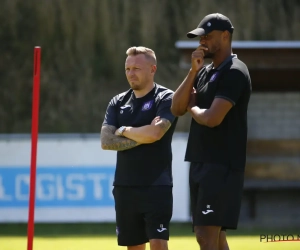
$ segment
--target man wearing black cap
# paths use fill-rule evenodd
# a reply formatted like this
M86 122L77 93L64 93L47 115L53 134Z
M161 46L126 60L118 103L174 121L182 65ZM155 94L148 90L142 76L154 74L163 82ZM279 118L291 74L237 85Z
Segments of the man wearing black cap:
M234 28L230 20L222 14L216 13L205 16L197 28L187 34L188 38L199 37L200 45L191 55L191 68L183 81L174 94L171 109L172 113L176 116L184 115L187 111L191 114L192 119L186 153L185 160L191 162L190 169L190 191L193 222L193 228L200 246L201 250L224 250L229 249L226 239L226 229L236 229L240 210L246 155L247 127L247 110L251 92L251 82L247 66L232 53L231 42ZM212 58L212 64L204 66L204 58Z

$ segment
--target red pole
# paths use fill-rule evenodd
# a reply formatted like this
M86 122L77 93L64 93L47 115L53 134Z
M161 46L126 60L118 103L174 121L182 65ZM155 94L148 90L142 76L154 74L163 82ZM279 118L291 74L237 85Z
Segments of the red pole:
M31 157L30 178L30 182L29 205L28 221L27 236L27 250L33 250L34 225L34 219L35 199L36 177L36 170L37 148L38 132L39 110L39 105L40 83L40 79L41 51L41 47L34 47L34 57L33 80L33 84L32 107L32 119L31 142Z

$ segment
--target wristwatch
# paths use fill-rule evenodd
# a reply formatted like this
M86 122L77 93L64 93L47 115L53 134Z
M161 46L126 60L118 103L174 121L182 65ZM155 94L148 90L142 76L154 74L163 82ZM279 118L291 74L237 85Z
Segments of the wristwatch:
M126 128L126 126L121 126L118 130L119 135L121 135L122 136Z

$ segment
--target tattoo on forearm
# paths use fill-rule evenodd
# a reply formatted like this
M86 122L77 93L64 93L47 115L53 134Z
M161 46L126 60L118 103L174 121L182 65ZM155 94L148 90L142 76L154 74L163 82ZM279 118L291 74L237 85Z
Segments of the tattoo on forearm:
M116 130L116 127L110 125L106 125L102 127L100 136L102 147L107 150L112 150L121 151L133 148L139 145L136 141L129 139L125 137L118 136L114 134Z
M164 132L165 133L166 133L168 129L169 129L171 125L170 121L164 118L162 118L158 125Z

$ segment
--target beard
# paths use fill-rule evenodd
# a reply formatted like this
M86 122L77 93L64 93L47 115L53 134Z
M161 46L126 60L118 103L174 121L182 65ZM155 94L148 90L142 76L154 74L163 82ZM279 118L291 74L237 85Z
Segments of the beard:
M214 53L208 52L209 53L205 54L204 58L212 58L216 55Z
M214 45L209 49L207 50L209 51L206 51L204 58L213 59L218 51L219 51L220 46L218 45Z
M140 90L140 86L137 85L133 83L133 85L131 82L130 86L132 90Z
M142 85L140 84L135 83L137 82L129 82L130 86L132 90L141 90L142 89Z

